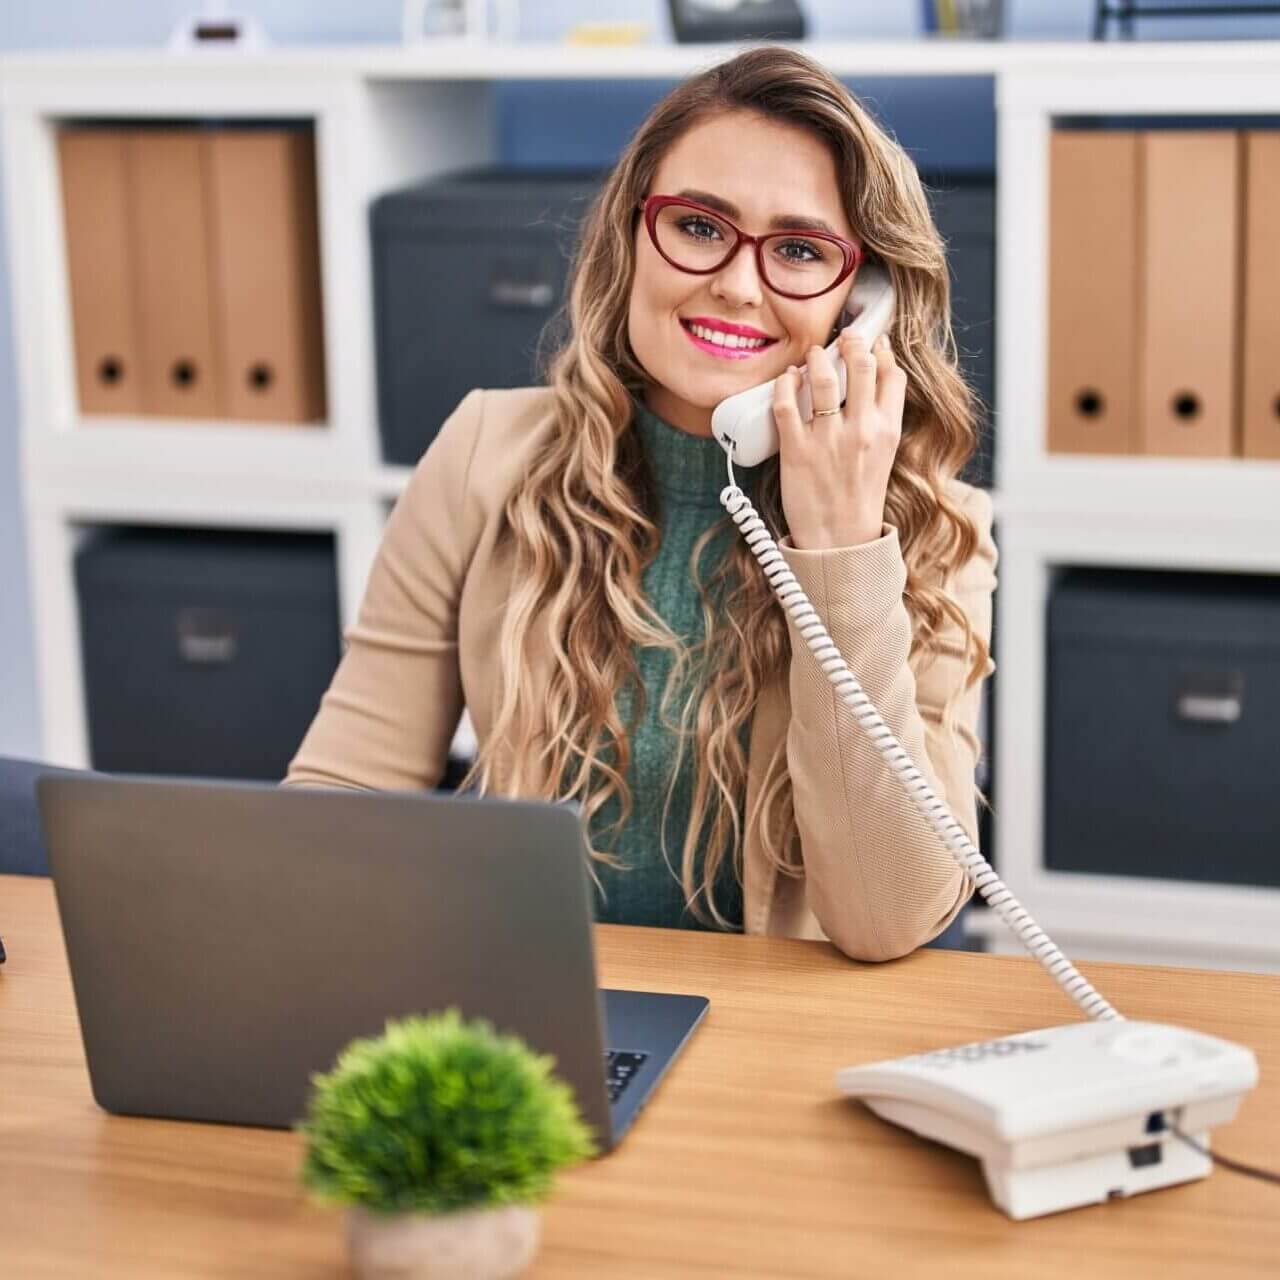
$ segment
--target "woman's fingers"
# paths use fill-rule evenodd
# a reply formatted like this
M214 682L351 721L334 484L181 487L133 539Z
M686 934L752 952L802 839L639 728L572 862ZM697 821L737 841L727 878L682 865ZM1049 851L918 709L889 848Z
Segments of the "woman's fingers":
M852 420L859 416L868 414L875 406L878 365L876 356L871 352L863 335L847 328L839 337L839 353L845 364L847 379L847 390L845 406L845 416L847 420Z
M776 378L772 409L783 452L798 450L804 443L804 434L807 428L800 416L797 400L797 394L802 374L793 365Z
M907 377L905 371L898 365L889 339L885 335L872 351L877 367L876 406L888 421L900 421L904 406Z
M846 396L842 412L804 419L800 416L797 395L802 379L802 370L792 365L776 380L773 406L774 416L783 449L797 450L814 434L862 426L871 429L876 421L899 422L905 398L906 373L899 367L887 337L881 337L871 349L861 335L847 328L838 338L836 359L844 361L846 372ZM835 362L822 347L813 346L806 353L803 374L809 383L812 410L840 408L839 383Z
M835 365L823 347L813 346L806 352L806 366L810 389L811 407L813 411L839 409L840 405L839 383ZM839 422L840 414L825 414L812 418L810 425L815 429Z

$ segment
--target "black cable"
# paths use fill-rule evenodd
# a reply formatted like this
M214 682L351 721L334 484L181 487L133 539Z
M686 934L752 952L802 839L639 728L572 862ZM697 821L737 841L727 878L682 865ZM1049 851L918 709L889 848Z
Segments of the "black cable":
M1249 1165L1218 1154L1204 1147L1176 1127L1171 1127L1171 1132L1189 1146L1215 1163L1235 1172L1280 1185L1280 1173Z

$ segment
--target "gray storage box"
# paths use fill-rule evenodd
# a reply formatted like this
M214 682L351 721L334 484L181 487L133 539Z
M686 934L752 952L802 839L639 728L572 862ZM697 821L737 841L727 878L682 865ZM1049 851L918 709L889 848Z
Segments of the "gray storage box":
M1280 710L1280 582L1265 577L1102 570L1070 570L1053 590L1049 607L1049 649L1046 844L1047 864L1052 870L1250 885L1280 886L1280 823L1275 806L1275 727Z
M380 428L386 462L415 465L457 403L472 389L538 385L542 380L535 363L541 334L562 305L577 228L599 186L599 171L536 172L498 169L469 171L441 177L378 197L371 211Z
M92 766L104 771L280 780L308 727L339 661L341 640L333 537L328 535L130 528L105 531L78 551L76 565Z

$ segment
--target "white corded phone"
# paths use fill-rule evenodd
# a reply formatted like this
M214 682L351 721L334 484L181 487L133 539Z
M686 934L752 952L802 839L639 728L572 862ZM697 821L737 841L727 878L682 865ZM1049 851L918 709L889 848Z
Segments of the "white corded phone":
M1124 1020L1071 964L1006 888L888 729L848 668L759 516L734 480L733 464L754 466L780 449L771 409L774 385L771 381L725 399L712 414L712 432L727 453L729 483L719 497L758 559L777 596L847 707L982 896L1063 989L1095 1022L1077 1023L845 1069L837 1074L837 1087L887 1120L981 1158L991 1196L1000 1208L1018 1220L1206 1176L1211 1169L1206 1130L1234 1118L1241 1098L1258 1081L1256 1058L1247 1048L1190 1030ZM891 278L880 266L862 266L842 313L873 342L891 323L895 299ZM808 420L812 403L806 377L796 396L802 419ZM847 374L834 344L826 349L836 364L843 404Z
M748 467L757 465L779 451L779 440L771 409L774 382L770 381L734 395L721 402L713 412L711 426L714 437L729 454L731 462ZM851 322L854 330L863 334L870 346L891 324L895 303L895 292L889 277L882 267L868 262L857 273L855 283L842 309L839 322L841 328ZM825 349L835 364L839 381L839 399L842 404L846 394L846 371L834 342ZM808 421L812 408L809 384L805 376L797 393L797 407L802 420Z

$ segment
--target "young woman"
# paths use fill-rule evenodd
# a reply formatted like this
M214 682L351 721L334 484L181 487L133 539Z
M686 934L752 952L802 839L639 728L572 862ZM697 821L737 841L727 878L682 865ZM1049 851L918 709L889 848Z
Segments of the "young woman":
M288 776L288 782L408 790L437 784L462 706L469 708L481 749L470 781L488 794L578 799L588 826L599 920L828 938L852 958L886 961L937 936L970 893L957 865L835 695L717 498L726 480L724 454L709 433L712 409L727 396L772 379L781 454L738 475L865 692L972 839L976 838L975 733L982 679L994 669L988 650L996 560L989 497L955 479L975 448L975 401L956 368L945 253L912 162L836 79L797 51L762 46L680 84L646 118L584 222L570 289L568 339L549 364L548 387L470 392L442 427L391 517L346 654ZM871 260L889 269L899 298L890 338L871 349L842 334L849 395L841 410L828 345L859 266ZM802 422L795 401L801 368L812 379L814 415Z

